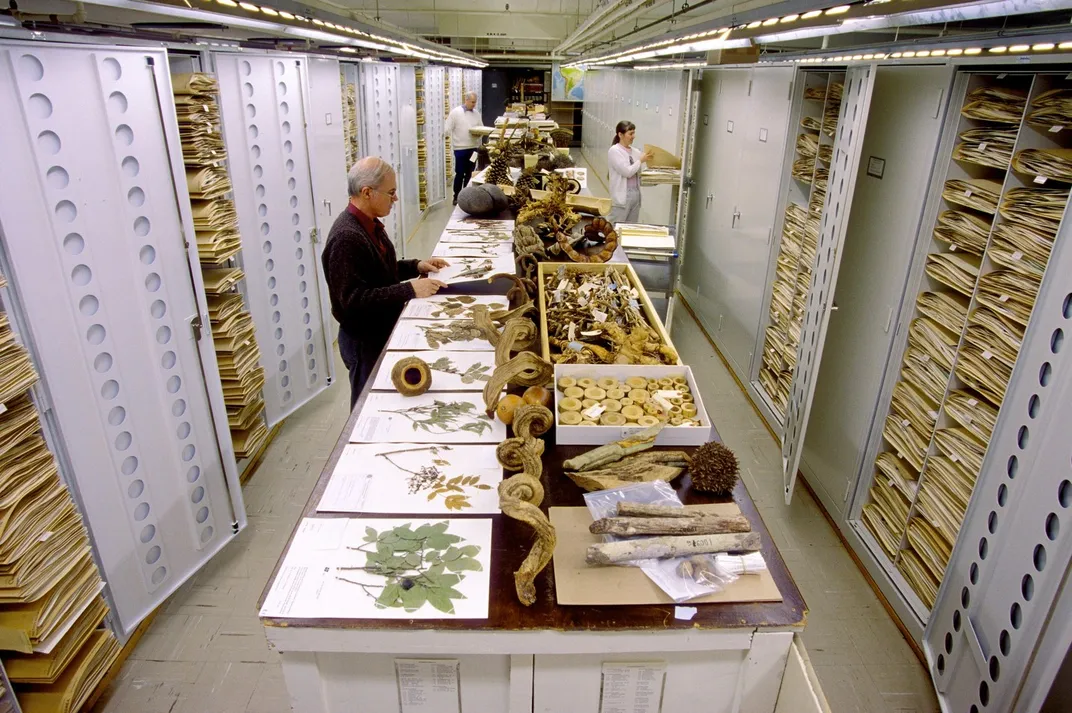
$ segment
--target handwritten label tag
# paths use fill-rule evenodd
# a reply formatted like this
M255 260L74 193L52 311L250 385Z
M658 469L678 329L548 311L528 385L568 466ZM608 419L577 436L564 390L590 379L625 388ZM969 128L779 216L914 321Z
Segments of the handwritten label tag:
M978 405L978 401L977 400L972 398L967 401L967 403L970 407L974 407Z
M930 355L926 354L922 354L921 356L921 360L924 364L928 363L931 359Z
M978 151L982 152L985 151L988 145L988 142L983 142L978 145Z
M954 453L949 456L950 460L955 463L960 461L959 457L958 455Z
M556 289L556 291L564 291L568 285L568 283L566 279L562 279L558 285Z
M951 252L956 252L958 248L957 247L955 244L951 244L950 249Z
M902 452L898 451L897 450L896 454L899 459L905 459L905 457Z
M967 197L971 197L973 194L973 192L969 189L964 191L964 196Z
M985 349L982 353L982 357L987 360L993 359L993 355L990 351L986 350Z
M902 428L903 428L907 429L910 425L910 421L907 419L903 419L901 423Z
M1008 295L1000 295L998 299L999 299L999 301L1003 303L1007 302L1010 298Z
M599 336L603 332L600 330L590 330L588 331L582 331L580 336L590 337Z
M474 152L471 157L470 161L472 162L470 163L476 164L478 161L478 154Z
M1047 177L1039 175L1034 178L1034 183L1037 184L1041 185L1046 183L1047 181Z
M969 425L973 423L973 417L970 415L965 415L964 419L965 423L965 425Z
M571 322L568 326L568 341L575 341L576 331L576 327L575 323Z
M5 403L0 403L0 414L1 414L5 413L8 409L8 408Z
M1016 261L1020 261L1023 257L1023 253L1020 251L1016 251L1012 253L1011 258Z
M602 413L606 410L606 407L601 404L596 404L582 413L588 420L597 420Z
M598 323L602 323L606 322L608 314L597 309L593 309L592 312L593 319Z
M1058 133L1063 130L1064 127L1061 125L1053 125L1049 130L1050 133Z
M38 542L45 542L50 539L54 535L53 531L46 531L38 538Z

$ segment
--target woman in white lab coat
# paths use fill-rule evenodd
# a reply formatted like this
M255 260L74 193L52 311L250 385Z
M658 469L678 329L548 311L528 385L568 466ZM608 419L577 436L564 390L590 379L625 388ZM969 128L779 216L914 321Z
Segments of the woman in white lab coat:
M609 185L612 202L612 208L609 218L612 224L638 222L641 202L639 174L644 164L652 158L652 153L643 153L633 146L636 128L632 122L622 121L617 124L613 144L608 151Z

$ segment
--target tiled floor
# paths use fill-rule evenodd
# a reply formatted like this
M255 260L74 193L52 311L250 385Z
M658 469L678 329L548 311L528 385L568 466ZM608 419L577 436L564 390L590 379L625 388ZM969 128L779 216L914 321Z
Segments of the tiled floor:
M343 378L337 384L286 421L256 474L244 490L249 526L235 542L171 598L129 659L115 684L94 709L94 713L281 713L290 711L277 654L269 648L256 616L256 602L347 417L348 393ZM798 489L792 506L785 506L781 494L780 450L687 311L677 309L672 327L674 343L695 371L705 403L723 439L740 459L743 477L810 608L804 642L833 713L930 713L939 710L926 674L806 491ZM433 209L407 243L407 254L426 257L451 212L448 204ZM592 180L592 193L606 195L598 180Z

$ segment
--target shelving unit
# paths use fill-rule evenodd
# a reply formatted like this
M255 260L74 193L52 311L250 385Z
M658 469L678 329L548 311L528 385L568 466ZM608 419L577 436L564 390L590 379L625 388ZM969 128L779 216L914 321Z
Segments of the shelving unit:
M340 80L342 91L345 152L347 170L354 165L361 156L359 137L359 121L357 88L356 81L347 76L346 65L340 65Z
M173 76L174 99L197 237L198 250L209 307L210 326L222 381L230 431L236 457L242 459L254 457L268 439L263 392L265 377L253 321L243 289L245 274L241 267L241 242L227 163L227 152L222 137L217 82L211 74L189 73Z
M791 390L818 244L822 214L826 200L830 168L842 98L845 77L844 73L806 73L801 86L802 101L794 161L791 165L792 179L786 204L775 279L772 283L761 365L758 375L758 391L779 421L784 421Z
M428 164L427 145L427 115L425 109L425 92L427 84L426 77L427 68L422 66L415 69L416 81L416 109L418 172L419 196L419 208L422 213L429 207L428 192L428 175L427 168Z
M9 308L13 302L7 281L0 275L0 405L0 492L4 526L0 530L0 556L5 583L0 588L0 657L11 670L10 683L4 676L0 710L22 710L30 713L77 710L119 654L119 645L110 629L102 628L110 609L100 594L104 586L91 553L89 540L79 510L60 477L58 465L42 429L44 418L39 409L40 398L34 391L39 377L30 355L15 332Z
M946 571L1013 374L1057 232L1064 219L1072 175L1072 165L1051 150L1072 147L1065 125L1071 118L1058 101L1072 99L1072 84L1065 73L996 72L963 74L955 89L960 109L949 129L956 132L957 141L946 141L935 176L941 187L940 205L931 224L931 236L893 397L884 407L883 437L861 517L872 551L908 584L909 602L923 621L928 619Z
M438 110L439 98L444 92L445 71L443 67L425 66L418 75L417 83L418 97L418 154L420 161L420 185L423 202L422 211L444 200L447 178L444 166L445 153L434 149L444 132L445 114ZM434 147L429 152L429 146Z

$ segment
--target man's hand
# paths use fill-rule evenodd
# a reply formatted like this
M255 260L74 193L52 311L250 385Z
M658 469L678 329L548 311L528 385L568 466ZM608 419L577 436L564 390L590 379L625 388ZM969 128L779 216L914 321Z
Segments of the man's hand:
M429 297L437 293L439 289L447 287L446 283L435 279L418 279L412 282L416 298L422 298Z
M449 266L449 262L442 258L431 258L428 260L418 262L418 270L420 274L425 275L429 273L436 272L440 269Z

